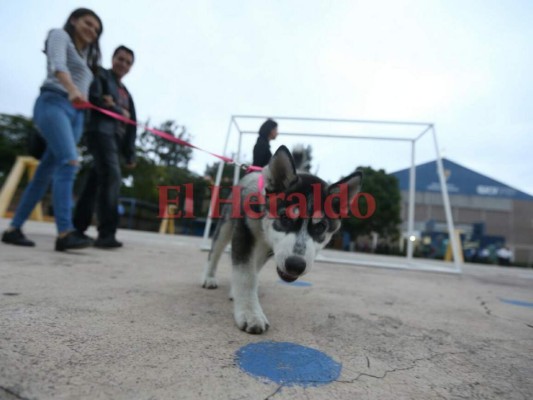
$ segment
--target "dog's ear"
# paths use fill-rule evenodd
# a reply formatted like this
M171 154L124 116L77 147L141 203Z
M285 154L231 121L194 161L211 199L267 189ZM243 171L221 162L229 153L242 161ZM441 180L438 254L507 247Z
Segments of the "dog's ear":
M268 165L262 171L264 177L266 190L270 192L281 192L285 190L295 183L299 180L296 170L294 161L290 152L285 145L280 146L272 157Z
M328 194L337 194L347 190L348 204L343 204L344 202L337 198L332 202L333 212L342 214L347 212L349 210L343 210L342 207L350 207L350 205L361 188L362 184L363 174L361 170L358 170L353 173L328 187Z

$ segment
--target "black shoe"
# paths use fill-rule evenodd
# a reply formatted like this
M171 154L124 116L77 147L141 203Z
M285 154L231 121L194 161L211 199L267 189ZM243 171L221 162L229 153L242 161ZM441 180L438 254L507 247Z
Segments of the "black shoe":
M105 237L98 237L94 243L94 247L105 249L109 249L122 247L123 243L116 240L114 236L109 236Z
M2 242L19 246L34 247L35 243L25 237L20 228L17 228L11 231L5 231L2 236Z
M76 230L75 233L78 236L83 239L91 241L91 246L93 243L94 245L95 239L85 234L85 233L78 230Z
M89 247L93 244L91 239L87 239L81 236L75 231L71 231L65 236L61 238L59 237L56 239L55 248L56 251L65 251L71 249L80 249Z

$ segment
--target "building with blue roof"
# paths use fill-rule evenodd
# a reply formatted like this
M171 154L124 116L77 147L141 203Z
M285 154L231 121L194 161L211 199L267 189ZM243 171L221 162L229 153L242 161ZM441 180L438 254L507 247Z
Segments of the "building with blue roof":
M493 250L505 246L512 250L516 262L533 265L533 196L445 158L443 164L454 222L462 234L463 246L467 250L471 249L474 255L485 249ZM447 238L446 222L436 161L432 161L416 166L415 195L415 230L420 240L424 243L433 242ZM410 168L391 173L397 178L402 195L402 218L404 222L402 230L407 231L407 219L409 180Z

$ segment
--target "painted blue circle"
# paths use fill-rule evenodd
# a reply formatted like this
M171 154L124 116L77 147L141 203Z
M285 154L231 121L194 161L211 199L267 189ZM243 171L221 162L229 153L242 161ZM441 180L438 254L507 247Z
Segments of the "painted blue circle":
M529 302L517 300L508 299L500 298L500 302L501 301L505 303L514 305L518 306L527 307L533 308L533 302Z
M278 384L289 386L297 385L302 386L317 386L327 384L335 380L339 377L342 368L341 364L336 362L329 356L315 349L288 342L268 342L251 343L243 347L236 352L236 360L239 367L247 373L256 377L265 378Z
M309 287L313 285L309 282L302 281L286 282L282 280L279 280L279 284L280 283L291 286L304 287Z

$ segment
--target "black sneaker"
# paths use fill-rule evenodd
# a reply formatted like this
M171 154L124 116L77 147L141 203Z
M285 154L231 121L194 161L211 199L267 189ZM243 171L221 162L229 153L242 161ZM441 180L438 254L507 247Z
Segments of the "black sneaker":
M86 240L90 240L92 245L93 243L94 245L95 239L85 234L85 233L78 230L77 231L76 229L75 234L82 238Z
M87 239L81 236L75 231L71 231L65 236L61 238L59 237L56 239L55 248L56 251L65 251L71 249L80 249L90 247L93 243L91 239Z
M11 231L5 231L2 236L2 242L19 246L34 247L36 243L26 238L26 236L22 232L20 228L17 228Z
M116 240L114 236L108 236L106 237L98 237L94 243L94 247L105 249L107 249L118 248L123 246L122 242Z

